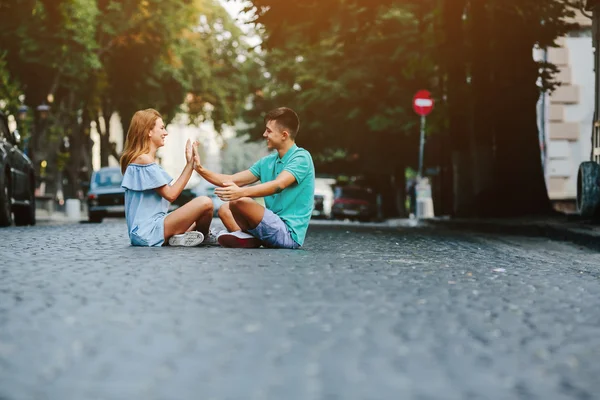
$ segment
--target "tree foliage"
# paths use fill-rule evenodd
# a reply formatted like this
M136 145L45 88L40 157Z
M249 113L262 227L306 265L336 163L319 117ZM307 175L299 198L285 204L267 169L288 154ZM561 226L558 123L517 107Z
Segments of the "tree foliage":
M158 109L168 122L179 111L189 112L194 123L211 118L218 130L223 123L232 123L244 105L245 98L253 85L248 77L255 68L256 54L247 46L242 33L216 0L6 0L0 3L0 49L4 49L0 74L9 74L12 80L20 82L29 109L34 111L39 104L53 100L51 120L42 122L36 114L36 126L31 154L36 163L60 150L70 154L67 175L75 188L81 169L90 167L90 124L95 121L101 137L103 166L111 155L118 157L108 140L110 134L108 121L113 113L119 113L126 133L130 118L136 110L151 107ZM2 85L0 98L12 96L7 86Z
M278 0L253 0L250 7L263 27L267 79L264 90L255 96L251 119L258 121L260 113L278 105L288 105L298 110L304 123L299 140L323 162L341 154L360 161L362 172L384 172L397 177L396 169L416 165L418 120L411 107L412 96L417 89L426 88L432 92L436 101L434 113L427 119L428 143L426 150L426 165L439 167L440 173L435 179L443 213L465 215L517 214L549 210L540 158L536 116L536 103L541 92L553 88L554 65L533 61L532 48L553 46L556 39L574 27L566 21L574 13L571 0L384 0L373 3L367 0L310 0L299 2L286 2Z
M327 159L327 154L333 154L340 148L349 153L361 153L368 157L367 149L375 153L392 145L397 148L406 142L406 136L414 133L417 121L411 107L412 94L433 74L434 61L421 44L432 43L432 30L425 27L425 20L431 18L431 11L395 5L372 7L357 2L352 4L339 1L320 3L325 9L323 13L331 18L308 18L316 13L317 3L294 3L296 8L289 9L280 4L280 12L291 18L299 18L304 15L309 19L299 21L297 26L281 15L274 15L279 9L274 7L258 17L258 21L273 31L266 38L268 80L265 90L255 98L256 109L260 110L280 104L289 104L303 114L302 142L317 154L317 158ZM272 26L268 25L273 20L281 22ZM381 140L369 140L373 136Z

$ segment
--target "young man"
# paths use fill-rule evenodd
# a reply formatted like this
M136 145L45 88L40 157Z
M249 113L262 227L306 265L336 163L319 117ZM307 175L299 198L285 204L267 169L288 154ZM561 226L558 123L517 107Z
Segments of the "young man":
M219 208L219 217L229 232L218 235L218 242L225 247L259 247L263 244L267 247L296 249L303 245L314 204L314 186L315 174L313 161L309 152L297 146L295 141L299 128L299 119L296 113L288 108L282 107L270 111L265 117L266 130L263 135L267 142L267 147L272 153L256 162L250 169L231 175L218 174L207 170L201 166L197 151L195 155L196 171L205 179L219 187L214 191L225 203ZM264 197L266 208L252 199L258 197ZM248 186L258 181L262 183L252 186Z

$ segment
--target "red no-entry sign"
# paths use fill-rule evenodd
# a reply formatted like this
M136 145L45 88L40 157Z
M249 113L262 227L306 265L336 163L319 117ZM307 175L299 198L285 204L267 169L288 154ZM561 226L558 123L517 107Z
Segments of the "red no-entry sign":
M415 95L413 99L413 108L415 112L421 116L426 116L431 112L433 108L434 102L429 91L425 90L419 90Z

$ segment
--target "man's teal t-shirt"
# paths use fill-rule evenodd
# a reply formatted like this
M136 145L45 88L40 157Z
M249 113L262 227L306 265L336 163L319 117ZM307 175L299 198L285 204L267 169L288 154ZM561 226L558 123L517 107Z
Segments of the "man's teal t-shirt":
M296 182L286 188L282 192L264 198L266 207L282 219L290 231L292 237L299 245L303 245L314 206L314 200L315 172L312 157L308 151L294 144L281 159L276 151L264 157L254 164L249 170L255 176L263 183L275 180L282 171L287 171L295 177Z

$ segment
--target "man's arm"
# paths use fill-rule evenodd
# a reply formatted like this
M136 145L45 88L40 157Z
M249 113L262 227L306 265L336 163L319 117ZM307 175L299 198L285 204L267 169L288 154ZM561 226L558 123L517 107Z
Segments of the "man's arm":
M195 170L199 174L206 180L214 185L219 187L223 187L225 182L232 182L239 186L244 186L257 182L258 178L248 170L242 171L232 175L221 174L215 173L202 167L196 167Z
M269 196L280 192L294 183L297 179L289 172L284 170L279 174L275 180L257 185L246 187L240 187L234 182L224 182L224 187L215 189L215 193L221 200L228 201L236 200L242 197L249 197L253 198Z
M239 186L244 186L257 182L258 178L248 170L237 173L233 175L219 174L206 169L201 165L200 158L195 146L193 152L194 170L206 180L216 186L223 187L225 182L233 182Z

